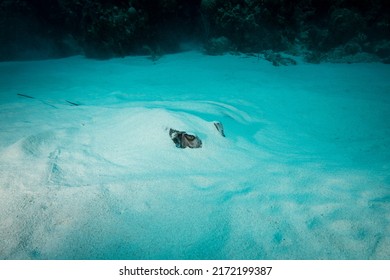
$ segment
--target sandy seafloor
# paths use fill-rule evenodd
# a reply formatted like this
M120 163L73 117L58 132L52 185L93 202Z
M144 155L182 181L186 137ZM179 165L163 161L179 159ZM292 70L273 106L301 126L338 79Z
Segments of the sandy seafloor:
M0 63L0 259L390 259L390 64L307 64L300 60L298 66L278 67L256 57L234 56L206 56L196 51L163 56L155 63L145 57L128 57L103 61L89 60L80 56L54 60ZM178 149L168 136L167 127L197 134L204 141L201 149ZM213 120L224 124L226 138L222 137L213 126ZM35 98L22 97L16 94L24 94Z

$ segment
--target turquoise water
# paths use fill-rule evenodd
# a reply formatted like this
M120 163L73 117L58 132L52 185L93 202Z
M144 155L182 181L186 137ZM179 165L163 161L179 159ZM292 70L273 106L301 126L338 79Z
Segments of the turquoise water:
M389 66L382 64L325 64L313 65L300 62L297 66L277 67L253 57L231 56L208 57L193 51L164 57L154 63L144 57L135 57L98 61L75 57L57 60L0 63L0 259L389 259L390 175L390 97ZM204 144L201 149L177 149L168 135L167 128L189 131L199 136ZM224 139L214 128L213 121L222 121L226 134Z

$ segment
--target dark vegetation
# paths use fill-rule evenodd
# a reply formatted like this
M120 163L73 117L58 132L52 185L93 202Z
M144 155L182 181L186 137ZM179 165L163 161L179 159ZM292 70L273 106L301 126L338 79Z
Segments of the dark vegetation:
M100 59L137 54L148 54L154 60L165 53L179 52L183 42L191 42L201 47L206 54L217 55L227 52L254 54L262 54L270 59L282 59L278 52L304 56L308 62L318 63L322 61L343 62L376 61L390 63L390 1L383 0L200 0L13 0L0 0L0 60L27 59L36 59L68 56L81 53L87 56Z

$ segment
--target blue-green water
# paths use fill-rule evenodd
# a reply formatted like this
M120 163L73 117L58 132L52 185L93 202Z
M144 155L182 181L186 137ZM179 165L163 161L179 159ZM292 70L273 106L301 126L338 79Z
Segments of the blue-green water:
M233 56L209 57L193 52L163 57L155 63L143 57L96 61L75 57L65 59L29 62L5 62L0 64L0 259L389 259L390 229L389 227L390 169L390 97L389 66L382 64L329 64L311 65L300 62L297 66L277 67L253 57ZM204 144L201 149L177 149L168 134L168 127L197 134ZM224 124L226 138L222 137L214 127L213 120Z

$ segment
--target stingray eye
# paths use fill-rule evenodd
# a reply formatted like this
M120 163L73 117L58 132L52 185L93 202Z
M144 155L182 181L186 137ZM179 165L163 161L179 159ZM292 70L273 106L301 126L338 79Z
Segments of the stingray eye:
M193 141L195 138L195 136L191 135L185 134L185 138L190 141Z

